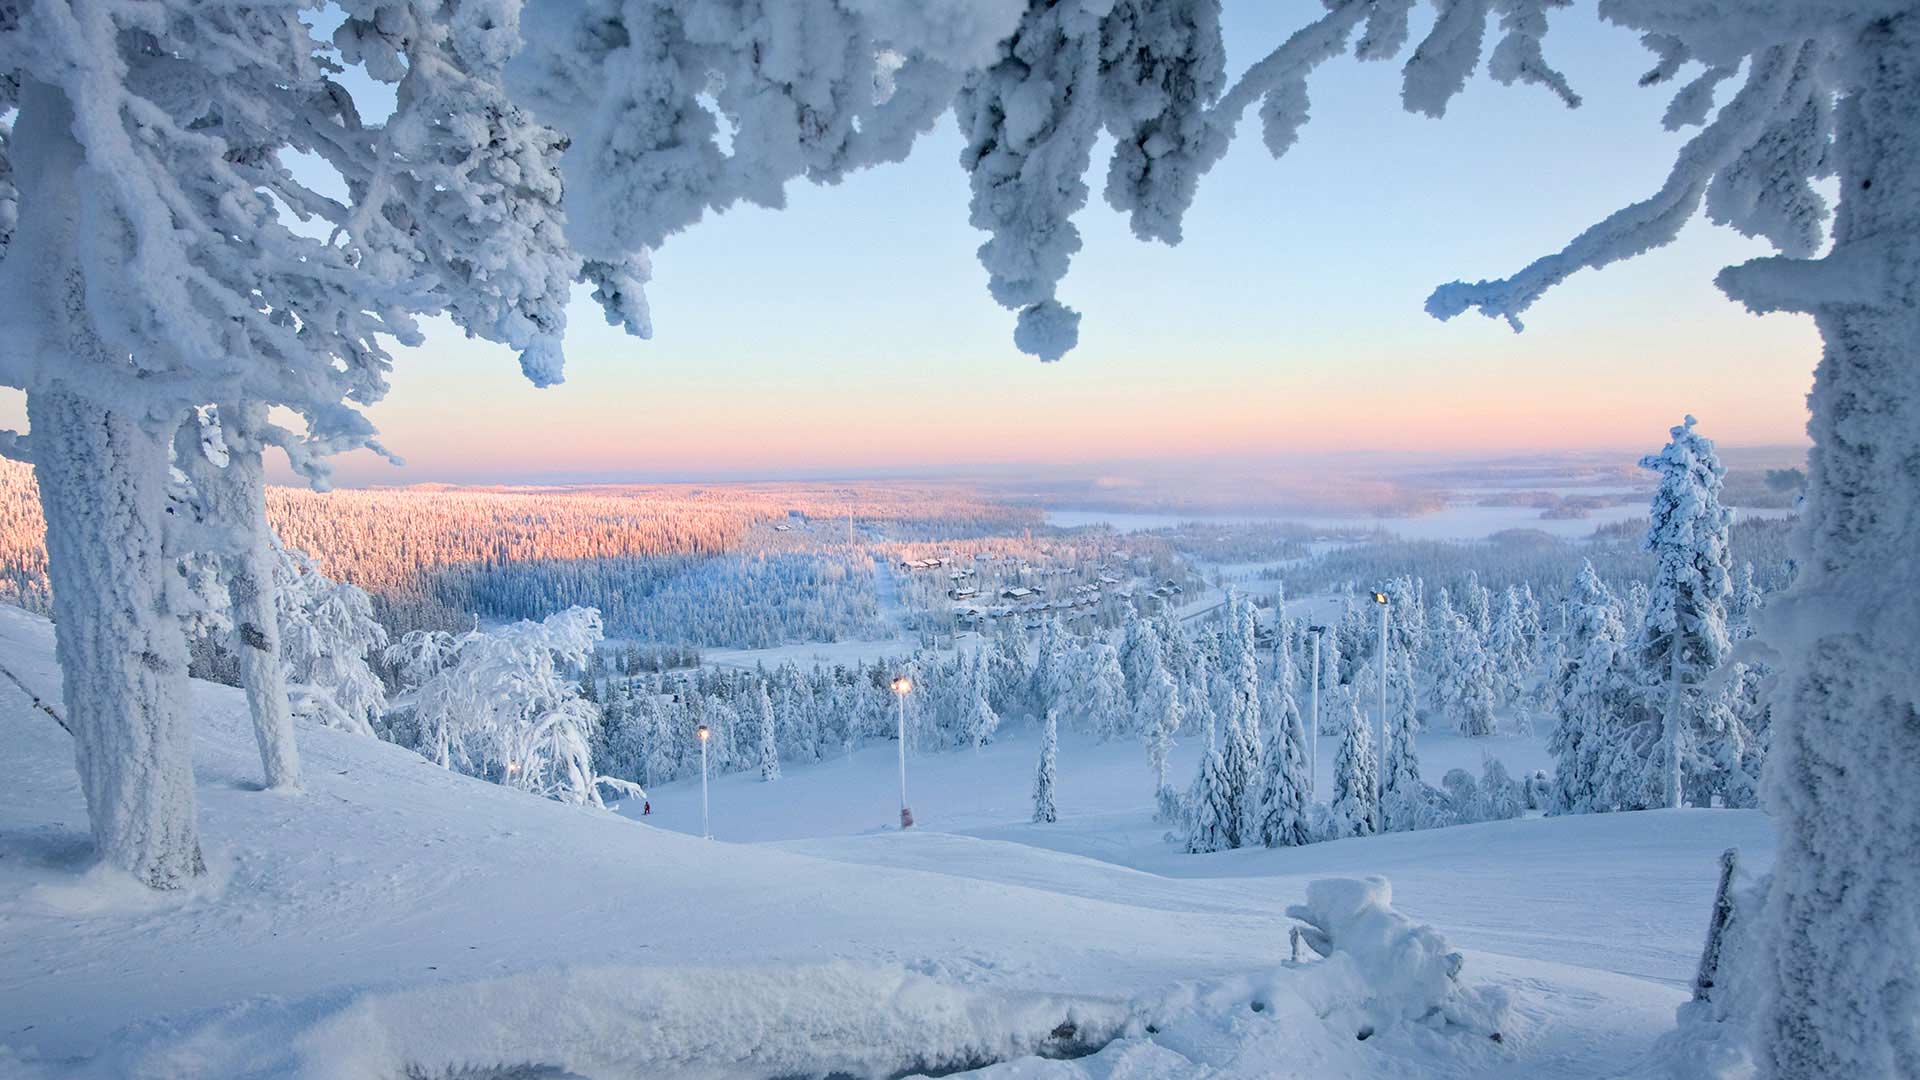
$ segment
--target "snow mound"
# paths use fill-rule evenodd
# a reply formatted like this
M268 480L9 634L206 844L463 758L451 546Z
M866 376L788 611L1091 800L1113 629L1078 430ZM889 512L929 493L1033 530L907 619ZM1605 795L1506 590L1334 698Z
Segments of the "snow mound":
M1383 1030L1411 1021L1438 1028L1459 1028L1498 1039L1511 1010L1508 995L1498 988L1464 986L1459 978L1465 961L1431 926L1417 924L1393 908L1391 886L1383 877L1360 879L1323 879L1308 884L1306 904L1289 906L1288 914L1306 925L1297 931L1303 942L1328 961L1311 969L1302 991L1317 1002L1316 1012L1333 1022L1346 1022L1362 1041Z
M118 1052L95 1063L96 1076L281 1076L312 1080L352 1080L365 1077L674 1076L692 1080L834 1075L889 1076L919 1070L944 1072L1027 1055L1074 1053L1119 1034L1129 1011L1123 1003L955 987L912 972L832 963L813 967L637 968L621 965L547 971L292 1004L266 999L225 1007L182 1022L147 1025Z

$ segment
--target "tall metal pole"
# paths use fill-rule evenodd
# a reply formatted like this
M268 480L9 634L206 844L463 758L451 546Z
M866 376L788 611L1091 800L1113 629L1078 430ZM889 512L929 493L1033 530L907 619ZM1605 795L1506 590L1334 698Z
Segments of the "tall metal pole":
M1320 657L1320 645L1324 627L1312 626L1308 628L1312 638L1312 667L1310 704L1311 720L1309 797L1310 801L1317 795L1317 747L1320 725L1319 692L1321 668Z
M1379 671L1379 729L1378 762L1375 780L1375 797L1376 813L1380 812L1381 800L1384 789L1384 776L1386 764L1387 734L1388 634L1390 603L1384 593L1375 593L1380 609Z
M903 828L907 819L907 810L908 802L907 795L904 716L904 707L906 694L897 694L898 760Z
M912 683L905 675L895 678L891 686L897 696L897 736L900 789L900 822L903 830L914 825L907 797L906 768L905 701Z
M700 740L702 771L702 838L711 839L708 792L708 762L707 739L703 736Z

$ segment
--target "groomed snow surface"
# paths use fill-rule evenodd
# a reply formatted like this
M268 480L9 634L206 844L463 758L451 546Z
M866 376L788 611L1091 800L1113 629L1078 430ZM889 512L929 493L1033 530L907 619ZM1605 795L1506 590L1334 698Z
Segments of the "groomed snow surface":
M193 700L198 799L210 878L187 894L162 896L88 870L87 828L66 734L0 679L8 779L0 788L0 1077L682 1077L894 1076L972 1068L989 1077L1569 1078L1660 1075L1649 1049L1682 1000L1707 917L1720 850L1739 845L1757 869L1771 852L1771 830L1757 812L1683 811L1515 821L1279 850L1189 856L1158 840L1141 748L1062 737L1056 824L1027 824L1036 735L1017 730L985 750L912 756L917 829L888 830L898 800L892 747L877 746L764 783L742 773L713 784L715 841L697 839L699 781L656 789L651 819L564 806L442 771L399 747L304 726L305 794L265 794L241 693L196 682ZM0 611L0 663L45 699L59 700L49 625L9 607ZM1289 960L1294 904L1335 934L1335 955ZM1430 773L1477 758L1480 744L1435 738ZM1531 768L1529 742L1507 740L1509 765Z

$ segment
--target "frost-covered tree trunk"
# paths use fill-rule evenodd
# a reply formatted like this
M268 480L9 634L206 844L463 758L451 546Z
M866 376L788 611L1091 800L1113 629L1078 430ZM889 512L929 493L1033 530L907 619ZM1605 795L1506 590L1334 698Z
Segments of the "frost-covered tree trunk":
M1844 53L1855 91L1840 103L1835 146L1841 195L1831 255L1812 263L1768 259L1727 272L1728 290L1755 307L1812 310L1826 344L1811 396L1810 490L1801 516L1802 575L1763 624L1770 635L1789 634L1784 700L1777 703L1764 797L1778 824L1779 845L1767 916L1770 977L1759 1047L1762 1075L1777 1080L1823 1077L1920 1075L1920 920L1915 912L1920 831L1920 594L1920 309L1920 139L1912 111L1920 95L1920 14L1910 12L1869 25Z
M1057 710L1050 709L1044 721L1041 749L1033 791L1034 810L1032 820L1036 823L1053 823L1058 819L1054 796L1057 750Z
M224 468L185 453L180 463L194 481L208 525L232 538L232 550L224 554L233 626L232 638L268 789L298 789L301 771L289 703L274 578L275 555L265 514L265 479L260 433L267 421L267 408L258 402L223 406L218 413L228 456Z
M148 422L102 407L65 388L46 388L28 394L28 412L34 435L37 477L46 521L48 560L65 703L96 851L102 860L157 888L178 888L205 871L197 835L189 728L184 711L188 654L180 626L165 614L165 575L172 572L164 548L167 439Z
M93 841L100 859L157 888L178 888L205 871L196 828L190 735L183 709L188 655L181 627L166 614L165 512L170 425L126 409L101 405L70 385L58 383L31 388L27 404L42 508L64 694ZM58 355L75 366L106 363L112 352L88 321L85 281L75 261L81 242L99 242L114 224L84 218L78 190L86 181L81 147L71 135L72 111L64 93L41 84L25 86L11 144L22 219L9 257L35 269L23 277L35 294L9 300L38 310L37 341L22 344Z

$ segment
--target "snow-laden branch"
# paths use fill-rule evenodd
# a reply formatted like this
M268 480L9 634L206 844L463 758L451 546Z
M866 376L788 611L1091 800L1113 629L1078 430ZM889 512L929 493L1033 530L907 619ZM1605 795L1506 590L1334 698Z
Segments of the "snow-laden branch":
M1427 312L1446 320L1474 307L1489 317L1502 317L1516 330L1523 328L1519 317L1544 293L1580 269L1596 268L1643 253L1671 241L1698 209L1711 183L1769 130L1783 101L1806 98L1818 52L1812 41L1773 47L1756 59L1744 85L1706 128L1684 144L1665 183L1653 196L1617 211L1579 235L1559 252L1537 260L1509 278L1475 283L1454 282L1438 287L1427 300Z

